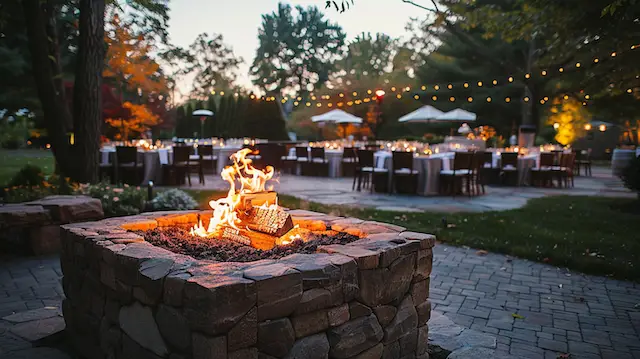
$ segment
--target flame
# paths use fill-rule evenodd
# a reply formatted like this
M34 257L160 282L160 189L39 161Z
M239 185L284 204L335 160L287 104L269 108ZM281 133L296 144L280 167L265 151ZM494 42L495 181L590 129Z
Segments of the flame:
M261 192L265 191L266 182L272 179L275 172L273 166L267 166L264 171L257 169L252 166L252 160L246 157L252 152L250 149L243 149L229 156L233 161L233 165L225 167L221 174L222 178L229 183L230 187L227 196L224 198L208 202L213 210L213 215L206 230L201 221L191 229L191 234L195 236L205 237L209 237L215 234L221 227L226 226L239 229L237 226L240 221L237 215L237 208L241 200L241 194L245 194ZM235 182L239 182L240 187L238 190ZM277 202L270 206L277 206Z

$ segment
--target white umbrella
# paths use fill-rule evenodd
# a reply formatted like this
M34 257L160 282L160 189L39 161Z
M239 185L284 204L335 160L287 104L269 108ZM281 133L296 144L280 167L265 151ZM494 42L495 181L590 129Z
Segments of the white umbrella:
M321 115L313 116L311 117L313 123L320 122L331 122L339 124L347 124L351 123L358 124L362 123L364 121L362 119L346 112L338 109L333 110L328 112Z
M214 114L212 111L204 109L198 109L200 110L196 110L191 114L194 116L213 116Z
M443 114L443 112L434 107L426 105L402 117L397 121L402 122L429 122L434 119Z
M445 113L437 117L436 121L442 122L455 121L476 121L476 114L468 111L463 110L458 108L451 111Z

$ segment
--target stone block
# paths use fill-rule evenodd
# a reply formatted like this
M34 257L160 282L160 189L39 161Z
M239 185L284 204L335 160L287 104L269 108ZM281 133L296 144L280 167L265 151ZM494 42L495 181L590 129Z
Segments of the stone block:
M389 343L384 345L384 351L383 349L382 359L400 359L401 357L400 345L398 341L394 341L396 342Z
M159 356L166 356L168 353L168 349L161 335L152 313L151 308L143 306L138 303L132 304L134 305L122 307L120 311L119 318L120 328L134 341L142 347L145 348Z
M326 310L315 311L317 312L308 313L292 317L291 319L295 333L297 338L305 337L326 330L329 326L329 324Z
M332 327L338 326L343 324L350 320L350 315L349 304L345 303L343 305L336 307L328 309L327 314L329 325Z
M421 281L427 279L430 275L432 270L433 258L433 254L432 249L422 249L418 253L414 278L415 281Z
M295 333L292 324L288 318L280 318L282 319L270 320L258 324L258 345L259 351L274 357L282 358L289 352L295 341Z
M244 277L255 281L257 293L258 319L260 321L288 316L295 310L303 295L302 274L285 264L279 263L275 263L262 266L252 267L244 271Z
M33 225L41 226L52 223L52 219L49 211L42 206L37 205L17 204L9 204L0 206L0 228L5 229L5 228L26 227Z
M379 264L379 253L358 246L342 245L327 245L327 246L318 246L318 252L331 254L334 253L341 254L353 258L356 262L359 270L377 268Z
M330 350L330 346L325 333L321 333L302 338L295 342L289 353L284 357L287 359L327 359Z
M185 317L176 309L166 305L161 304L158 307L155 318L159 330L166 342L178 349L182 351L186 351L190 348L192 340L191 330Z
M378 359L382 358L384 347L384 346L381 342L373 347L349 359Z
M361 353L377 345L383 338L383 330L374 315L357 318L337 327L331 328L327 333L331 349L329 354L332 358L341 359L349 358Z
M57 253L59 252L61 247L60 230L59 225L48 225L40 226L34 223L33 227L29 228L29 244L32 251L35 255L45 255Z
M396 314L398 309L394 306L390 305L381 305L383 306L378 306L373 309L376 316L379 322L383 327L387 325L392 321Z
M182 306L183 302L183 296L185 284L186 282L192 275L186 272L179 272L175 273L171 273L165 277L164 285L163 290L163 303L173 306Z
M294 312L296 315L303 314L327 308L331 306L332 300L332 296L330 291L326 289L322 288L313 288L303 292L299 303L297 307Z
M360 292L358 296L359 301L369 306L374 306L390 303L396 299L402 298L409 289L411 282L414 277L416 254L411 254L397 259L386 268L382 268L369 270L361 270L359 273L359 280Z
M140 287L148 300L149 304L156 304L160 299L163 293L163 280L170 272L175 262L172 258L153 258L149 260L143 261L140 265L138 273L138 282Z
M258 359L258 352L257 348L245 348L232 352L228 353L228 359Z
M369 307L359 302L355 301L349 303L349 307L350 317L351 319L355 319L361 317L370 315L372 313L372 309Z
M418 325L421 326L426 324L429 320L431 316L431 303L428 299L427 301L420 303L417 307L416 305L416 310L418 317Z
M399 338L398 342L400 346L400 353L401 357L408 357L415 356L417 347L418 335L418 328L415 328L406 334Z
M384 327L384 342L385 344L393 342L397 340L402 336L418 327L418 318L416 310L412 300L411 296L407 296L400 305L396 314L390 323Z
M258 329L257 312L257 308L253 307L227 334L228 351L236 351L245 348L251 347L257 344ZM257 348L255 351L257 357Z
M332 285L334 288L334 294L341 294L336 291L341 280L341 269L339 264L333 264L339 258L323 253L315 254L296 254L290 255L279 260L279 263L284 264L298 271L302 274L303 288L305 290L316 288L326 288L331 290Z
M192 347L193 359L210 359L214 358L227 359L227 344L225 336L215 337L211 337L198 333L193 333L192 338Z
M436 238L434 235L414 232L409 231L405 231L400 233L400 237L405 238L411 240L415 240L419 241L422 249L429 249L435 247Z
M411 295L415 304L418 305L426 301L429 295L430 278L425 279L425 280L413 283L411 287Z
M420 355L427 352L428 346L428 342L429 330L428 325L424 325L419 327L418 328L418 337L416 349L416 354Z
M236 275L220 273L209 275L199 275L189 278L185 285L183 311L193 329L202 331L208 334L215 335L221 333L225 333L229 330L257 304L256 283Z

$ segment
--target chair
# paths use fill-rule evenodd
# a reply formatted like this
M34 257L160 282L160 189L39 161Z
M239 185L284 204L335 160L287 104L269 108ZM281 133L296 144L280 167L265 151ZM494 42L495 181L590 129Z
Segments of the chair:
M312 175L317 176L328 177L328 162L325 156L325 147L312 147L310 151L310 168Z
M392 154L392 163L393 165L392 182L391 190L400 193L410 193L408 194L416 193L417 189L417 176L419 172L418 170L414 170L413 165L413 153L407 152L394 151Z
M178 183L178 184L182 184L186 175L189 186L191 186L190 173L191 173L192 165L191 167L192 162L190 158L192 147L190 146L175 146L173 149L173 160L171 166L172 171ZM180 181L180 174L183 177Z
M295 147L296 161L297 165L301 167L301 175L307 175L309 171L309 162L310 164L309 151L307 147L296 146L298 147Z
M487 152L479 151L474 158L477 162L480 168L476 170L476 175L483 181L482 185L494 184L498 184L500 181L500 168L494 167L493 162L494 164L493 158L494 152Z
M352 190L356 188L356 179L357 181L357 190L360 191L362 187L366 188L369 185L371 193L374 189L373 178L374 174L379 173L388 173L388 170L383 168L376 168L375 161L374 151L370 150L365 150L357 149L356 153L358 160L354 173L354 179L352 187ZM382 185L378 189L383 192L383 187ZM363 180L363 176L365 181L363 186L362 182ZM387 183L385 179L384 183L385 187Z
M580 175L581 168L584 168L585 176L592 177L592 168L591 155L592 149L590 148L587 150L580 150L576 151L575 167L577 175Z
M465 178L467 181L467 190L470 196L471 169L473 153L463 152L456 152L453 163L453 168L450 170L440 170L440 193L444 193L445 185L453 196L454 197L462 186L462 182ZM457 187L459 183L461 187Z
M573 172L575 160L575 153L564 153L560 156L559 165L557 166L552 166L551 169L552 176L558 180L558 187L569 187L569 180L572 188L574 185L573 176L574 178Z
M539 166L531 169L531 179L532 185L537 186L539 185L544 187L548 186L552 186L551 168L554 164L554 153L540 153Z
M486 170L493 170L492 163L493 163L492 152L476 151L472 159L472 184L471 189L478 195L482 190L482 194L485 194L485 184L487 184L487 174L490 173ZM489 167L485 167L488 163Z
M353 176L357 162L357 157L355 148L351 147L344 147L343 154L341 162L342 168L342 175L346 177Z
M115 167L113 162L108 160L106 164L101 161L99 167L99 180L103 180L107 179L111 182L115 181L114 175L114 171ZM106 153L107 157L112 153ZM102 153L99 154L102 155Z
M501 174L503 178L503 183L510 184L514 186L518 186L519 184L518 177L519 179L518 162L518 153L511 152L501 153Z
M294 156L290 156L290 150L294 147L290 145L278 145L278 152L280 156L282 171L286 173L295 173L297 163L297 159L294 154Z
M138 163L138 156L137 147L131 146L116 146L116 153L115 181L117 184L121 182L131 184L126 180L124 180L124 174L128 172L132 175L134 184L140 184L143 179L140 178L143 172L143 163ZM123 175L122 178L119 176Z
M199 174L201 178L201 183L204 184L204 173L213 173L215 177L215 175L220 175L215 173L217 161L218 157L214 155L213 145L202 145L198 147L199 161Z

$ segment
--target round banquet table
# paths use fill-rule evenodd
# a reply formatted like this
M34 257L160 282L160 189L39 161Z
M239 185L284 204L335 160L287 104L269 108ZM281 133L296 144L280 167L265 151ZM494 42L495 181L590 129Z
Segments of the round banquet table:
M342 176L342 165L343 149L325 149L325 158L328 163L328 177L333 178L337 178ZM291 148L288 155L287 159L296 159L295 148ZM301 168L300 163L297 163L296 170L296 174L299 175L301 174ZM308 154L310 155L311 148L307 147Z
M418 156L413 158L413 169L418 171L417 190L417 194L425 196L439 194L439 178L441 170L449 170L452 166L454 153L441 153L428 156ZM388 188L391 189L391 185L393 172L392 156L391 152L383 151L379 151L374 154L375 162L377 168L383 168L388 170Z
M526 185L530 185L530 181L531 169L538 166L539 162L539 154L528 154L530 155L519 156L518 159L517 169L518 175L518 185L521 186ZM501 158L499 154L494 152L492 155L492 168L501 168Z
M157 183L162 183L162 164L169 164L169 148L160 148L162 149L144 151L139 149L138 154L138 161L144 164L144 171L142 184L146 184L150 181ZM105 165L111 163L115 164L116 160L115 151L116 153L115 147L104 147L100 149L101 157L101 164Z

